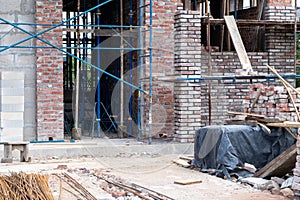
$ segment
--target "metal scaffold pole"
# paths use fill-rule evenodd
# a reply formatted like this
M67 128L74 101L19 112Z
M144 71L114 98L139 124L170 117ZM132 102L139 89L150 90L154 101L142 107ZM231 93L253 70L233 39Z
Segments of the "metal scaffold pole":
M120 26L121 24L120 33L120 54L120 78L123 79L124 79L124 58L123 56L124 52L123 48L124 48L123 40L122 35L123 37L123 29L122 27L124 23L123 22L123 0L120 0ZM121 81L120 83L120 120L120 124L119 137L123 138L124 120L124 85Z
M101 135L101 98L101 82L100 78L101 74L99 70L97 70L97 92L96 90L97 98L96 114L97 128L97 136L100 137ZM99 48L97 51L97 67L100 68L101 68L101 52ZM100 17L101 13L99 7L96 14L96 24L99 25L101 24L101 19ZM96 36L96 45L97 47L101 44L101 40L100 36ZM101 1L97 0L98 5L100 2ZM101 27L96 28L99 30L100 28Z
M81 139L81 131L79 128L79 102L80 84L80 64L79 60L76 60L76 81L75 86L75 107L74 128L72 133L73 137L73 138L78 140ZM80 33L79 28L78 26L76 33L77 40L76 42L76 46L80 46ZM78 1L77 10L78 14L80 14L80 1ZM76 51L77 57L80 57L80 49L77 49Z
M120 121L120 127L125 126L124 119L128 127L119 131L127 130L130 137L136 130L135 123L137 123L138 139L147 131L147 136L150 144L152 141L152 92L153 87L152 80L152 39L153 35L152 28L152 11L153 1L148 1L146 5L144 0L139 0L138 5L132 0L126 2L120 0L119 14L120 24L114 25L108 25L106 19L100 17L100 7L112 1L112 0L103 1L97 0L97 5L88 9L87 1L77 1L77 9L73 7L74 10L67 10L65 14L67 19L58 24L49 24L50 27L36 33L32 33L23 28L23 26L44 26L47 24L21 23L12 23L0 17L0 24L7 24L29 35L28 38L23 39L10 45L4 46L0 46L0 53L13 48L20 49L24 48L41 49L46 49L51 48L56 49L63 53L66 58L64 65L64 70L66 77L66 89L69 92L74 92L74 100L70 102L74 104L73 110L74 116L74 128L77 134L80 128L80 138L81 136L81 128L88 127L85 117L86 113L85 109L89 107L89 103L85 99L92 92L86 87L95 87L94 82L97 81L96 97L94 93L93 103L99 104L94 110L98 127L97 137L100 137L105 123L102 119L102 115L118 117ZM103 92L110 93L109 82L101 85L101 75L106 75L120 83L120 94L120 104L115 107L120 107L119 116L113 115L106 109L109 105L108 100L108 96L103 96ZM116 73L106 69L102 63L106 61L101 56L105 50L114 50L120 53L120 58L118 59ZM64 25L63 32L63 42L62 46L57 46L44 39L41 35ZM106 46L103 43L106 36L119 37L120 47ZM31 46L22 46L22 43L32 39L40 40L45 45ZM134 47L135 43L133 36L135 32L134 29L139 30L138 47ZM128 94L124 94L124 84L129 86L129 102L124 102ZM136 54L132 51L138 51L138 64L139 72L135 74L134 69L136 62ZM108 32L100 33L100 27L107 28L111 30L112 35L104 35ZM150 74L150 79L147 80L147 84L143 83L144 73ZM92 58L91 53L93 49L96 56L93 62L88 60ZM141 109L140 104L144 104L144 99L147 105L147 110ZM105 106L101 104L101 97L107 98ZM128 81L124 79L124 72L128 72L129 76ZM140 79L138 86L134 85L136 76ZM129 30L130 36L127 41L125 31ZM145 10L147 6L147 19L144 18ZM93 77L92 72L92 67L97 71ZM137 110L135 99L138 95L138 102ZM139 6L137 11L133 10L135 6ZM145 31L145 22L149 26ZM129 107L129 114L127 113L126 105ZM143 118L148 115L147 122ZM138 19L134 20L135 12ZM126 8L126 13L124 13L124 5ZM129 55L124 56L125 52ZM142 88L146 86L147 90Z
M130 109L129 113L131 116L129 118L129 135L132 136L133 129L133 118L134 114L132 100L133 102L133 98L130 98L129 105L129 109ZM132 71L133 69L133 51L130 51L129 54L130 58L129 59L130 61L129 66L130 74L129 81L132 85L133 77ZM130 6L129 19L130 23L129 21L130 26L132 26L133 20L133 4L132 0L130 0ZM132 88L130 86L129 93L129 94L134 95L132 92ZM132 45L132 39L131 37L129 43L131 47ZM132 34L132 27L130 27L130 31Z
M142 79L144 74L143 65L144 62L143 55L144 40L143 37L144 36L142 26L144 22L144 9L145 5L144 4L144 0L139 0L139 25L139 47L140 49L138 53L138 62L139 76L138 74L139 80L139 87L142 88L143 86L143 84L141 80ZM142 92L138 91L138 115L137 119L138 131L138 139L140 142L143 133L142 129L144 125L144 111L143 113L144 96L140 93Z
M153 87L152 78L152 60L153 62L152 53L152 42L153 32L152 28L153 22L153 4L152 0L150 0L150 15L149 26L150 30L149 35L149 74L150 72L149 77L149 138L148 136L149 144L153 143L152 142L152 107L153 95L152 91Z

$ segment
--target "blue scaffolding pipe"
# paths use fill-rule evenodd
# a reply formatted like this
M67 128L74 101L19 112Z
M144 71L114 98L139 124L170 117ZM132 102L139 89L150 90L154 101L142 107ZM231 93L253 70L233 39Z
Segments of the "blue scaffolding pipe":
M264 79L267 81L265 82L270 82L270 80L274 80L279 78L275 75L265 75L263 76L213 76L207 77L189 78L177 78L176 81L196 81L200 84L204 81L213 80L222 81L229 80L233 81L230 83L235 84L240 83L236 81L239 80L251 80L256 79L260 80ZM282 74L284 75L280 75L285 79L295 79L300 78L300 75L296 74Z
M127 42L126 38L125 40L123 36L121 36L121 34L114 29L111 30L113 31L118 35L116 36L120 36L123 41L130 46L130 48L133 48L132 44L129 42ZM128 29L131 31L132 31L132 28ZM138 50L137 48L136 50ZM133 49L131 49L131 50L132 50Z
M138 141L140 141L142 134L142 122L141 118L143 117L141 111L142 107L141 105L143 101L140 93L138 90L138 115L137 119L138 131ZM141 50L139 50L138 55L138 64L139 74L139 78L142 78L143 76L143 51ZM143 0L139 0L139 20L138 25L140 26L142 25L144 21L143 22L144 17L143 16L145 6ZM141 28L139 28L139 46L142 50L144 40L143 39L143 33ZM143 82L139 81L139 87L142 88L142 83Z
M124 83L125 84L142 92L148 94L148 93L149 92L145 91L137 86L133 85L126 81L115 76L116 75L111 74L100 68L72 54L60 48L41 38L36 35L29 32L24 29L12 24L9 22L1 18L0 19L2 21L4 21L8 23L18 29L22 31L43 42L64 53L74 58L79 60L81 62L89 66L94 68L103 73L119 81Z
M132 120L134 116L135 113L133 111L132 104L133 106L132 102L134 98L134 95L132 93L132 88L130 88L129 94L132 95L133 98L129 98L131 99L129 102L130 106L129 104L129 109L130 109L129 113L131 113L131 119L129 123L129 135L132 136ZM129 69L130 73L130 81L129 81L132 85L132 76L133 60L133 53L131 50L129 53L130 61L129 65L130 71ZM132 11L133 13L132 7L133 9L132 0L130 0L130 5L129 22L131 27L133 22L132 16L133 14ZM131 47L132 45L132 38L131 37L129 42ZM130 28L130 31L132 31L132 28Z
M118 25L103 25L87 24L83 25L77 24L73 24L67 25L63 24L59 26L77 27L92 27L109 28L122 28L126 29L126 28L130 29L131 28L141 28L141 26L136 26L122 25L124 26ZM47 26L51 27L58 26L55 24L43 24L29 23L24 22L20 23L13 23L14 25L21 26L19 25L28 26ZM0 25L6 25L10 23L2 22ZM145 25L144 28L147 28Z
M140 50L144 50L146 49L136 48L121 48L105 47L80 47L76 46L78 47L58 47L61 49L84 49L82 50L86 49L89 50L87 49L96 50L126 50L133 51ZM50 46L16 46L11 48L12 49L14 48L19 49L17 48L22 49L28 48L37 49L46 49L50 48L48 49L54 48ZM0 46L0 48L4 48L8 46ZM1 21L1 17L0 19Z
M33 34L27 31L23 29L20 29L17 25L13 25L13 24L1 18L0 18L3 22L7 23L24 32L26 31L27 33L27 34L31 35L31 36L25 39L21 40L20 41L13 44L5 47L6 48L1 49L0 52L6 51L7 50L29 40L34 38L38 38L38 36L50 31L58 27L63 25L64 24L73 20L74 19L83 15L100 7L112 1L113 0L108 0L96 6L81 13L67 20L60 22L62 23L57 24L50 28L46 29L45 30L40 32L36 34Z
M152 131L152 106L153 96L152 91L153 87L152 78L153 80L152 73L152 46L153 40L152 42L153 32L152 28L153 22L153 4L152 0L150 0L150 19L149 24L150 28L149 37L149 55L150 53L149 62L149 98L149 136L148 140L150 145L152 142L152 135L151 137Z

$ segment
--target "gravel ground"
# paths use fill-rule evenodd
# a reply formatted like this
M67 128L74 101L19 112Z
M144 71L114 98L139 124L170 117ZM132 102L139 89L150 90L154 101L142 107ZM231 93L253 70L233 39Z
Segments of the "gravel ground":
M0 164L0 174L6 174L13 171L21 171L31 173L42 173L51 174L49 181L50 186L52 189L55 199L87 199L80 196L80 193L66 183L61 176L62 173L67 173L73 177L82 186L98 199L117 199L121 200L130 199L139 199L138 197L117 187L111 185L102 180L99 180L94 174L100 175L104 174L112 180L122 181L128 183L134 183L146 187L175 199L183 199L187 200L202 199L206 200L229 199L243 200L254 199L275 200L288 199L279 195L273 195L268 192L256 190L249 186L225 180L193 170L181 167L171 162L180 155L168 155L150 154L145 152L143 153L121 153L113 157L101 157L97 158L89 157L84 157L68 159L58 159L54 157L44 160L40 160L32 159L31 163L24 163ZM182 185L174 184L174 181L183 181L185 180L201 180L201 183L186 185Z

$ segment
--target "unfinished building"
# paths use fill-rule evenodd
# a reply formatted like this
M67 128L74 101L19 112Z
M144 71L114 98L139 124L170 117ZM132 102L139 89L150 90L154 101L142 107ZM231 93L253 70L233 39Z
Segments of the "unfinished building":
M34 0L14 0L6 2L0 9L1 55L1 140L59 140L75 132L88 137L124 137L153 138L165 136L180 142L193 142L195 130L203 126L215 124L224 124L228 110L241 111L248 107L247 100L250 90L250 84L257 83L280 84L272 78L266 65L274 66L280 74L287 74L290 82L295 85L296 53L296 3L292 0L225 0L221 1L187 0L171 0L121 1L104 0L92 1L87 0L75 1L52 0L48 1ZM230 15L234 17L254 73L237 76L237 72L244 73L245 67L237 52L223 17ZM261 109L252 111L262 114L278 115L280 111ZM292 114L286 118L295 119Z

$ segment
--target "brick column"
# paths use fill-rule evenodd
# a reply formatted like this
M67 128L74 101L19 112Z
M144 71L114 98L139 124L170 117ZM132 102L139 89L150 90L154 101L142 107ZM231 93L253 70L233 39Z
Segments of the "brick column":
M269 55L269 65L275 67L278 71L278 72L282 74L287 73L295 73L295 61L294 56L295 56L294 33L294 25L284 26L276 26L272 25L270 26L266 26L265 34L266 44L266 50ZM265 7L264 16L265 20L286 21L294 21L296 16L295 12L295 8L293 4L292 5L292 0L280 1L282 0L268 0Z
M266 28L266 38L267 50L269 53L269 61L270 65L275 67L281 74L288 73L295 73L295 67L294 63L295 61L294 57L295 53L294 40L294 31L293 26L286 26L288 27L272 28L273 27ZM294 21L296 16L295 12L295 8L292 0L281 1L279 0L268 0L265 10L265 19L270 20L277 20ZM294 171L294 181L292 187L294 191L295 195L295 199L300 199L300 146L299 135L298 138L297 145L298 151L297 149L298 154L296 164Z
M175 74L176 74L183 78L187 78L200 77L201 73L201 32L200 13L196 11L178 10L175 15L175 59L174 57ZM200 106L201 106L200 91L200 85L198 85L192 81L185 81L181 82L176 82L174 86L175 100L175 137L177 141L184 142L192 142L194 137L195 131L199 129L201 125Z
M64 110L63 101L63 56L61 52L55 49L40 49L42 48L36 50L37 61L36 65L37 67L36 71L37 85L37 140L48 140L51 136L54 140L63 138L64 128L63 114ZM36 23L41 24L59 24L62 20L62 0L48 0L50 1L36 0ZM49 32L45 33L40 36L57 46L62 46L62 27L59 27ZM48 26L38 26L37 33L50 27ZM36 43L37 46L47 46L47 45L37 40Z

